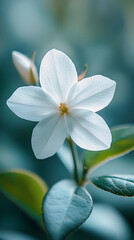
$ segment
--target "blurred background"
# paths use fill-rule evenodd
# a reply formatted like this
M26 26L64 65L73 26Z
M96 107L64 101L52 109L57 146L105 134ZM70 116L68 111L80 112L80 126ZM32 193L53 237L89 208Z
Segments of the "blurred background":
M6 105L6 101L11 95L15 89L25 84L14 67L11 56L11 51L16 50L23 53L30 58L36 49L35 62L39 70L40 62L45 53L50 49L55 48L63 51L72 59L76 66L79 75L83 69L85 63L88 64L87 76L98 74L104 75L116 81L117 87L114 99L108 107L99 113L106 121L110 127L134 122L134 34L134 0L27 0L0 0L0 95L1 99L0 122L0 170L19 168L31 170L40 175L50 186L61 179L70 177L67 171L57 156L42 161L35 158L31 148L31 134L35 123L20 119L11 112ZM90 186L89 190L99 211L93 210L92 219L89 223L89 230L87 234L83 236L83 233L73 234L72 239L113 239L121 240L134 239L133 233L134 223L134 199L118 197ZM20 232L24 234L28 234L40 240L45 239L43 231L29 218L18 208L0 193L0 231L13 232ZM115 173L134 174L134 154L131 153L122 158L114 160L97 169L94 174L111 174ZM106 230L108 228L109 235ZM109 220L109 227L107 225Z

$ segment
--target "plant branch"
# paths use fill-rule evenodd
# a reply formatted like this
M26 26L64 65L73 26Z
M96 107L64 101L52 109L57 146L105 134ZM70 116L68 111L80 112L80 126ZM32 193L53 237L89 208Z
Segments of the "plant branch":
M71 138L66 140L68 141L70 147L74 163L74 177L77 183L80 183L79 174L79 162L78 155L76 150L75 145Z

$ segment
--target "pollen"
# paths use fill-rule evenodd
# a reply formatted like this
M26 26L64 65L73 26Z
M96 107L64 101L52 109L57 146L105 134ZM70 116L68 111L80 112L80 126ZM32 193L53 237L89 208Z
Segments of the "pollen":
M66 113L67 114L69 114L69 109L66 105L66 103L60 103L60 104L59 108L58 108L62 115Z

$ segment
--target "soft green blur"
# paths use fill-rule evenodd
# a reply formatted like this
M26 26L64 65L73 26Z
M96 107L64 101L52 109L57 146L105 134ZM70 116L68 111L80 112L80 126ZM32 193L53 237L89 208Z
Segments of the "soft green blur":
M60 179L70 177L60 160L55 156L47 160L37 160L34 156L31 147L31 134L35 123L23 120L14 115L7 107L6 102L16 88L25 84L17 72L13 64L11 56L11 51L16 50L25 54L31 58L33 53L36 49L35 63L37 64L38 70L42 58L47 51L53 48L61 50L71 57L76 66L78 73L81 73L85 64L88 64L88 70L86 76L91 76L96 74L100 74L109 77L117 82L117 87L114 99L108 107L100 112L110 127L112 126L134 122L134 54L134 0L31 0L0 0L0 94L1 98L0 131L0 170L19 168L31 170L39 174L50 186ZM10 202L1 194L0 197L0 230L12 230L30 234L38 239L44 239L44 235L43 231L14 205ZM101 191L92 187L91 191L94 201L108 203L119 210L125 217L132 229L134 226L133 216L134 214L134 199L123 199ZM132 153L123 158L114 160L103 167L97 170L97 174L106 173L113 173L134 174L134 154ZM100 239L96 237L91 239Z

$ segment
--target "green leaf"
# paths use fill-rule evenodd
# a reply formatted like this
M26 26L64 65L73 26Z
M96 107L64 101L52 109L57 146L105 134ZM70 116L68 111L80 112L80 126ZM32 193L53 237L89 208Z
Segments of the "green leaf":
M74 173L74 166L72 154L70 149L67 145L67 144L64 143L58 151L57 154L60 159L68 171L71 175L72 177Z
M133 239L131 235L131 229L128 222L127 221L121 214L117 209L105 203L102 204L98 203L94 204L93 211L91 215L80 227L77 232L73 234L71 240L90 240L94 239L98 240L128 240Z
M133 197L134 195L134 176L128 175L115 175L113 176L103 176L92 178L90 181L96 186L104 190L112 193L117 195L129 197Z
M102 164L103 164L108 161L116 158L126 154L127 153L133 150L134 150L134 125L130 126L123 126L119 128L115 128L111 131L112 133L112 141L111 148L107 150L103 151L94 152L86 151L86 153L84 157L84 162L86 171L90 171Z
M31 217L35 220L41 225L42 225L42 212L41 210L42 206L42 202L47 190L47 187L43 180L35 174L31 172L23 170L10 170L12 171L1 172L0 175L0 191L4 193L7 197L20 207L23 210Z
M70 180L62 180L53 186L48 192L44 199L43 204L43 210L44 222L49 235L51 240L60 240L65 238L68 234L72 232L77 228L88 218L91 213L93 204L92 199L88 192L82 187L76 185L74 181Z

